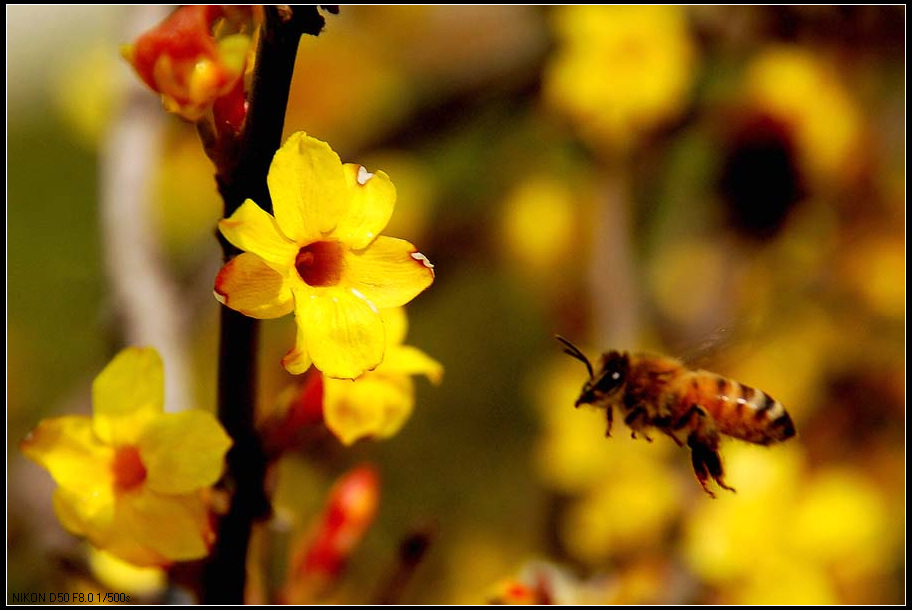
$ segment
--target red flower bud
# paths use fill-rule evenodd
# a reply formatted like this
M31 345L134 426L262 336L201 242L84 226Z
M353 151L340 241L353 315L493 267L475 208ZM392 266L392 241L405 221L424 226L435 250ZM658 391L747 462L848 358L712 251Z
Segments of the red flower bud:
M350 471L338 480L330 492L322 513L312 534L299 541L293 553L286 592L287 602L292 603L311 601L335 581L342 571L355 548L360 542L374 519L379 505L379 479L376 470L371 465L362 465Z
M248 22L252 22L253 13L251 9L241 10L232 6L230 10L218 6L199 5L180 7L158 26L139 37L133 45L127 45L122 49L122 53L146 84L161 95L166 109L192 121L197 120L210 110L217 99L233 91L244 74L250 37L245 31L251 31Z

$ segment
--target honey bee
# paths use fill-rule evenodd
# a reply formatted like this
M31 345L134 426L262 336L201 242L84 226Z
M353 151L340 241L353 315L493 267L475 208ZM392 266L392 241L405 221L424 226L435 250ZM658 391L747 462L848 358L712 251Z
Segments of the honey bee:
M651 442L646 429L654 428L669 436L681 447L686 443L690 449L693 467L697 479L709 496L716 497L707 485L711 477L721 488L734 492L724 481L724 472L719 452L720 434L762 445L784 441L796 435L794 423L782 404L764 392L708 371L690 369L677 359L661 356L611 350L602 354L597 372L584 354L566 338L556 336L565 347L564 352L585 364L590 375L575 403L576 408L586 403L606 410L607 436L611 435L614 408L619 408L634 440L638 433Z

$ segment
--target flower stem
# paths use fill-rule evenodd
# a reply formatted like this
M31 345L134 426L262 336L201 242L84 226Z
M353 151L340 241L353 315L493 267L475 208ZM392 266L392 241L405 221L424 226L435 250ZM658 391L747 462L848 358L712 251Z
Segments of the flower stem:
M601 161L601 175L598 193L598 205L595 223L596 231L593 245L589 279L593 298L594 325L594 338L598 346L632 346L636 344L640 331L638 295L633 248L631 237L633 226L633 213L629 181L629 166L622 158L609 156Z
M233 494L229 510L219 523L217 540L203 571L201 598L205 604L240 604L244 602L247 552L253 523L269 514L270 506L264 490L266 458L254 427L254 414L256 391L256 349L258 334L258 321L222 306L221 313L218 382L218 417L235 443L227 457L226 486ZM317 36L325 23L316 7L266 6L245 126L239 141L226 147L216 156L218 189L224 201L224 216L229 217L248 197L269 212L272 208L266 178L270 163L281 142L285 115L300 35L306 33ZM222 245L226 262L238 254L238 250L223 240Z

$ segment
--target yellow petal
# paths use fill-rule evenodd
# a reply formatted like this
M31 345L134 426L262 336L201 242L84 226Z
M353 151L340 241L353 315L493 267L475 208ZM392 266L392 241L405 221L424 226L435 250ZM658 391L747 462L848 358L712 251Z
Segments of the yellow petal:
M134 444L146 423L163 411L164 391L164 373L162 361L157 351L152 348L129 347L121 351L95 379L93 385L94 426L95 432L103 442L114 445Z
M82 489L69 489L60 487L55 490L53 501L55 514L65 529L76 535L88 536L100 530L107 532L114 519L114 498L113 489L98 487L90 490ZM102 540L107 540L107 535L103 537L95 537Z
M215 294L217 299L225 305L250 317L264 319L280 317L293 311L293 299L291 290L284 278L257 255L250 253L242 253L227 263L220 271L215 282Z
M111 493L101 495L67 490L60 488L54 494L54 505L55 513L65 528L72 533L83 536L97 548L103 549L119 558L134 564L146 566L168 564L168 560L161 554L125 531L123 512L119 509L116 497Z
M324 142L308 136L302 132L297 132L288 138L275 155L269 170L267 180L276 220L283 233L299 244L305 244L320 239L322 235L332 231L345 213L349 202L349 193L341 162L337 154Z
M138 567L150 568L155 567L165 568L171 565L173 561L155 549L131 537L122 536L123 527L119 525L109 531L109 536L104 543L96 543L88 536L89 541L97 548L102 549L113 556Z
M339 220L339 224L333 232L333 237L348 244L352 249L358 250L365 247L383 231L392 215L396 200L396 190L388 175L382 171L372 173L362 166L355 164L344 164L344 172L350 195L350 202L346 214Z
M391 374L395 373L407 375L423 374L432 382L436 384L440 383L443 373L443 367L440 363L417 348L412 346L397 346L387 349L381 369L384 374Z
M117 509L123 537L151 550L172 561L181 561L200 558L206 555L213 540L207 507L199 494L171 495L159 494L145 487L136 492L119 498Z
M302 374L308 370L312 363L307 348L306 336L302 326L299 322L296 326L296 338L294 347L287 352L283 358L282 363L285 369L290 373L296 375Z
M165 572L157 568L139 567L126 562L106 551L91 547L88 556L88 563L93 575L109 590L130 592L146 596L162 593L167 585L167 578Z
M100 492L113 484L113 476L111 468L114 457L114 449L102 443L96 435L90 418L82 416L65 416L45 420L20 444L20 448L26 456L48 470L56 482L64 488L84 490L88 493Z
M95 415L120 416L143 410L158 412L163 411L164 391L164 373L162 361L157 351L151 348L128 347L119 353L94 380L92 389L94 411Z
M404 340L406 336L408 328L408 321L404 307L382 308L381 313L383 319L386 332L387 350L392 346L400 345Z
M302 291L295 293L296 307L295 312L297 324L303 327L308 353L315 366L325 374L331 377L352 379L377 366L382 360L385 347L385 333L381 316L372 304L352 291L334 289L322 291L319 295Z
M78 493L69 491L63 488L58 487L54 493L52 501L55 514L58 520L64 528L71 533L80 536L84 536L86 532L85 524L77 508L79 502L74 502L72 498L78 496Z
M387 308L398 307L406 304L430 285L434 278L433 266L413 245L404 240L381 236L363 250L346 252L346 266L344 280L378 308Z
M139 440L139 451L147 473L146 485L152 490L162 493L175 494L187 493L214 484L222 474L225 454L232 444L231 440L212 414L197 409L178 413L165 414L151 422Z
M228 218L218 222L219 229L228 241L240 249L257 255L273 268L280 272L288 267L293 266L299 247L282 233L274 217L259 207L249 198Z
M165 565L169 563L168 559L141 540L138 540L127 531L123 512L117 498L109 487L106 493L88 493L84 490L71 490L57 488L53 500L55 513L64 528L72 533L83 536L96 547L102 549L123 560L140 566Z
M349 445L362 438L369 437L386 438L398 432L413 410L414 402L414 391L412 381L406 376L387 376L370 373L354 381L324 378L324 416L326 425L344 444Z

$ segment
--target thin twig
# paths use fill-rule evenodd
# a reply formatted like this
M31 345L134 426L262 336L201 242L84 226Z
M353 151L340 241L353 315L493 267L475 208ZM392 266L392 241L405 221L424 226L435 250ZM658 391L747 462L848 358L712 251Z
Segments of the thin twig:
M375 598L374 603L380 605L394 605L399 604L407 586L425 557L436 535L436 526L430 525L417 528L411 532L401 541L396 562L392 571L384 582Z
M256 390L256 348L258 333L258 321L222 306L221 312L218 387L218 416L235 443L227 457L226 484L233 493L231 506L219 524L217 541L204 570L201 601L208 604L239 604L244 602L247 551L253 522L269 514L270 506L263 487L266 468L266 458L254 427L254 413ZM246 123L240 145L232 151L236 156L222 157L216 175L219 191L224 201L224 216L230 216L248 197L268 212L272 208L266 180L270 163L281 142L285 114L300 35L304 33L318 35L325 22L316 7L284 7L266 6ZM238 254L238 250L222 239L226 262Z

